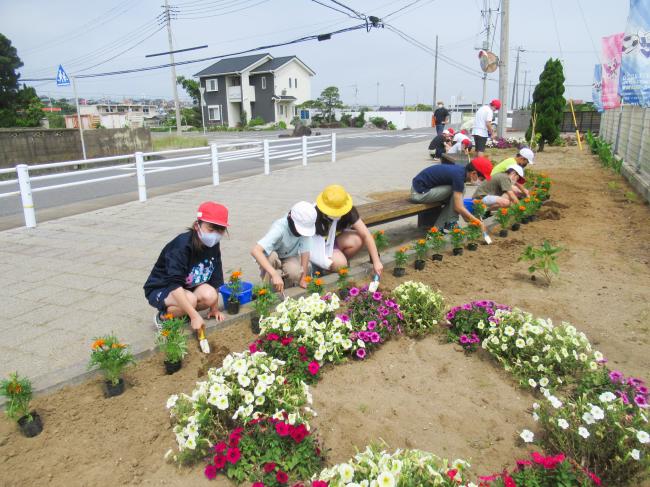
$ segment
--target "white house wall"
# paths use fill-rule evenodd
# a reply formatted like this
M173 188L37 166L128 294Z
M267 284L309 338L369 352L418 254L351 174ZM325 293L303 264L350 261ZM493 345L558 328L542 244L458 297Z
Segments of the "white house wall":
M297 105L311 99L311 76L297 61L292 61L287 64L276 71L274 83L275 87L275 94L278 96L283 95L283 90L286 90L286 96L295 96ZM298 78L298 88L294 88L294 80ZM291 89L289 86L289 78L291 78Z
M414 112L410 111L369 111L365 113L365 119L367 122L372 118L377 117L381 117L395 125L396 129L400 130L407 127L413 129L431 127L431 121L433 112L429 111ZM354 117L358 116L360 112L345 110L340 110L336 109L335 114L336 119L340 120L342 114L349 114Z

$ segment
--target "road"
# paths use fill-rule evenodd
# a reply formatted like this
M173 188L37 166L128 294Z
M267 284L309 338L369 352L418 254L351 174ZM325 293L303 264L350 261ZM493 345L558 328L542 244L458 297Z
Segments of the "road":
M37 222L85 212L137 199L137 182L134 176L33 193ZM434 129L421 129L396 132L358 129L351 129L337 132L337 160L361 153L376 151L408 143L421 141L425 151ZM212 183L210 165L171 171L147 174L146 181L148 197L164 194ZM220 180L225 181L261 173L263 169L263 159L257 158L220 162ZM24 225L20 196L0 198L0 230ZM32 189L41 187L124 174L124 170L117 169L93 174L80 175L71 170L65 177L42 181L33 181ZM265 138L277 140L277 134L266 132L244 133L208 134L209 141L221 144L259 140ZM301 164L301 158L279 159L270 161L270 171ZM162 165L158 167L183 166L211 160L208 154L198 159L183 160ZM0 186L0 194L17 190L17 185ZM322 130L323 135L331 131ZM321 156L314 161L325 159Z

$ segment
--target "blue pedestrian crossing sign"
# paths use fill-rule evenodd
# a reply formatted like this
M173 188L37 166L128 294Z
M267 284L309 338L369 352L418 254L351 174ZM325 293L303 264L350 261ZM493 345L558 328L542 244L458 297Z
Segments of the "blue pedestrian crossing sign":
M57 71L56 80L57 86L70 86L70 80L68 76L61 65L60 64Z

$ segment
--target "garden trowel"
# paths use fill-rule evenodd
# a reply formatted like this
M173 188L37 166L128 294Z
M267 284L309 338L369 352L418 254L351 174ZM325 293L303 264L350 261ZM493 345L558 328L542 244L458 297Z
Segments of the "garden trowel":
M210 353L210 349L208 341L206 338L205 333L205 326L202 327L202 328L198 330L197 335L198 335L199 343L200 348L203 353L208 354Z
M379 275L375 274L373 278L373 279L368 286L368 291L373 293L376 292L379 286Z

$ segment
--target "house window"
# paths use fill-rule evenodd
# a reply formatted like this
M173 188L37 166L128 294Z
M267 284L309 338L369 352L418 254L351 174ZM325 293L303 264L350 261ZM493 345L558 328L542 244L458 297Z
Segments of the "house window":
M221 119L221 106L219 105L216 105L212 106L208 106L208 120L213 121L220 121Z
M211 92L219 91L218 90L218 79L208 79L206 83L207 84L206 89L206 91Z
M284 105L279 105L279 113L280 115L284 115Z
M298 85L297 81L298 81L296 77L294 80L294 88L295 88L299 87L296 85Z
M261 80L261 87L264 91L266 88L266 77L262 77Z
M292 78L289 78L289 88L292 88Z

